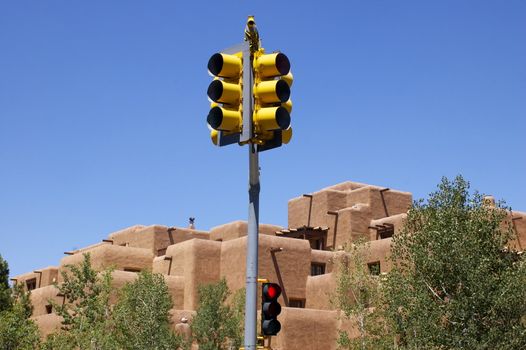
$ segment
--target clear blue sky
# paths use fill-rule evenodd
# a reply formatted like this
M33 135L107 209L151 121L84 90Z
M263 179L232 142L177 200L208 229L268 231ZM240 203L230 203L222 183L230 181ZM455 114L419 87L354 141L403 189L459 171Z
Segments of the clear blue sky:
M206 120L209 107L206 92L210 79L205 68L209 57L221 49L242 41L246 15L254 15L266 50L280 50L290 57L295 80L292 91L294 136L290 145L262 154L261 222L287 226L287 200L342 181L352 180L413 192L415 198L428 196L442 176L464 175L478 190L506 200L515 209L526 211L526 2L522 1L215 1L49 1L3 1L0 7L0 253L10 264L12 275L59 263L64 251L98 242L111 232L134 224L186 226L189 215L196 217L197 228L204 229L247 217L247 148L236 145L217 149L210 143Z

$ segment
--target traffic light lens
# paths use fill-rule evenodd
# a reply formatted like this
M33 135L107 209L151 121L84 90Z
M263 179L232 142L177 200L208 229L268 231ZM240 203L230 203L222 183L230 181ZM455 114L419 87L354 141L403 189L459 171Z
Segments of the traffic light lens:
M275 286L269 286L268 289L267 293L270 298L274 299L277 295L277 290Z
M280 286L274 283L271 283L264 285L264 289L263 292L265 297L267 298L274 299L280 296L281 294L281 290Z
M209 60L208 65L208 69L210 73L216 76L218 76L221 71L223 67L223 56L219 53L215 53Z
M223 85L221 81L219 80L214 80L209 85L207 93L209 97L212 101L218 101L221 97L223 93Z
M278 98L281 102L286 102L290 97L290 88L288 84L283 80L278 80L276 84L276 94Z
M214 129L218 129L221 124L223 120L223 115L222 111L220 107L213 107L209 112L207 119L208 124Z
M281 306L279 303L275 302L267 302L269 303L264 303L263 308L263 312L267 318L273 318L275 317L281 313Z
M263 334L266 335L277 335L277 333L281 330L281 326L280 322L274 319L275 320L267 320L263 321L262 326Z
M281 75L285 75L289 73L290 69L290 62L287 56L281 53L278 53L276 57L276 62L275 60L276 67L280 74Z
M278 107L276 111L276 121L279 127L283 130L287 129L290 125L291 120L289 112L283 107Z

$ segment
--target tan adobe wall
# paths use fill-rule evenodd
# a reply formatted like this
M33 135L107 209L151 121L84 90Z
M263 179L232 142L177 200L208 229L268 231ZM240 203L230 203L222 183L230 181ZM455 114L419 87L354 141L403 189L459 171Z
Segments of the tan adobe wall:
M152 265L153 255L151 250L147 249L119 246L106 243L89 251L91 259L92 267L97 271L101 271L110 268L118 270L128 270L139 271L145 269L151 270ZM59 270L60 273L66 270L65 265L72 265L82 263L84 254L78 253L62 258ZM59 282L62 282L62 276L59 274Z
M20 283L26 285L27 280L35 279L37 288L51 285L58 280L58 267L50 266L45 268L39 269L32 272L19 275L12 278L13 282L20 284Z
M393 225L394 230L394 234L397 234L402 228L407 215L406 213L399 214L390 216L375 220L371 220L369 228L369 240L377 240L377 230L372 228L377 226L375 225L380 225L389 224Z
M184 309L189 310L194 310L197 306L197 294L198 286L202 284L208 284L218 282L220 274L220 265L221 243L213 241L198 239L192 239L168 247L166 255L172 258L171 276L183 276L184 286Z
M323 275L313 276L308 276L307 280L306 289L306 303L305 307L312 309L328 310L332 310L335 308L331 305L330 301L334 292L336 288L336 280L334 271Z
M328 245L333 246L334 239L337 242L334 246L337 250L341 250L345 243L361 240L365 240L369 238L369 226L371 218L371 211L369 206L361 204L357 204L352 207L343 209L338 211L338 215L332 215L333 221L332 227L329 229L328 238Z
M333 268L333 262L334 252L330 251L311 249L311 263L321 263L325 264L325 269L326 273L331 272Z
M289 228L295 228L306 226L316 227L321 225L329 228L327 239L327 247L338 250L342 248L345 242L354 241L361 239L370 240L373 235L376 240L376 232L372 233L370 227L373 222L388 217L396 217L384 222L397 221L400 215L405 213L412 203L412 193L388 189L380 187L350 182L340 184L323 189L310 195L291 199L288 204L289 216Z
M227 223L219 226L213 227L210 231L210 240L219 241L225 241L233 239L242 237L247 235L247 221L238 220L233 222ZM275 232L284 228L276 225L264 224L259 224L259 230L260 234L275 235Z
M40 334L43 339L48 335L56 332L60 330L61 326L62 318L54 313L48 314L32 317L31 318L36 324L39 328Z
M336 350L337 327L339 323L337 317L338 313L335 311L330 311L311 309L288 308L284 307L281 314L279 315L279 319L282 325L282 329L278 335L272 339L272 348L276 350L292 350L296 349L307 350Z
M58 296L59 292L58 288L52 285L48 285L31 291L30 295L30 299L33 306L33 311L32 316L39 316L49 314L48 309L45 307L52 304L48 301L51 300L60 305L63 303L63 297Z
M355 190L363 187L370 186L369 184L362 183L350 181L346 181L341 183L329 186L321 190L331 190L342 191L347 192Z
M372 219L377 219L407 212L412 203L412 196L410 192L405 192L374 186L367 186L348 192L348 206L352 206L356 204L364 204L369 206L371 210Z
M514 233L515 238L509 246L513 248L523 252L526 248L526 212L514 211L508 216L508 221Z
M323 190L312 194L312 198L308 197L300 197L290 200L288 205L289 209L289 227L294 228L305 226L310 226L314 227L319 226L324 226L333 227L334 221L334 217L326 213L329 211L336 211L347 207L347 192L331 190ZM311 215L309 221L309 210Z
M307 277L310 273L310 260L311 258L309 241L266 235L259 235L259 252L258 263L259 277L268 279L277 282L278 280L277 269L278 269L282 279L286 294L289 299L299 299L304 300L306 297L305 289ZM221 253L221 276L226 278L229 288L234 291L245 287L246 251L247 237L223 242ZM275 263L270 252L271 248L282 248L283 251L274 253ZM280 301L285 305L283 294Z
M123 230L110 234L108 238L113 241L114 245L126 246L140 248L150 249L155 256L164 255L167 247L180 242L196 238L201 239L209 239L209 233L206 231L202 231L188 228L170 227L159 225L145 226L135 226L133 230Z

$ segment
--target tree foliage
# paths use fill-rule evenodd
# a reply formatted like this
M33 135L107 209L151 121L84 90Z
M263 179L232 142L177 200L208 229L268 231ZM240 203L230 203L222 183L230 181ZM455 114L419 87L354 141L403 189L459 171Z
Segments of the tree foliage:
M89 254L85 254L82 263L78 265L67 265L69 272L62 272L63 282L57 286L61 294L65 296L66 303L62 306L50 300L57 315L62 316L62 332L54 335L47 341L46 347L50 349L112 349L116 346L114 338L112 312L109 302L111 291L111 271L105 271L100 275L92 268Z
M218 282L219 283L200 286L198 291L199 299L199 304L191 326L193 338L199 345L199 350L215 350L238 349L242 341L244 298L241 296L245 293L236 293L234 300L234 305L229 305L226 300L230 294L225 278Z
M38 328L33 321L29 319L32 313L32 306L30 301L29 292L25 291L22 285L15 285L12 291L12 295L9 308L0 312L0 349L7 350L13 350L18 349L23 350L36 349L39 343L40 339Z
M135 282L125 285L121 291L121 295L114 311L117 343L124 349L136 350L149 349L176 349L182 345L182 339L174 334L170 327L169 311L172 307L173 303L166 284L162 275L149 272L141 272Z
M128 350L149 349L155 350L184 348L181 338L172 331L169 316L169 311L172 307L172 301L166 284L162 275L145 271L140 273L135 281L125 285L118 294L118 302L114 305L109 304L112 293L112 280L111 269L98 274L92 267L89 254L85 254L82 263L78 265L68 265L68 272L63 273L63 283L57 286L61 294L65 296L66 303L59 305L52 302L55 312L63 318L62 325L62 330L48 337L41 348L50 350L97 349L124 349Z
M7 261L4 260L0 254L0 312L10 309L12 301L11 296L11 290L9 284L9 269Z
M382 286L379 274L380 271L371 271L366 262L369 244L360 242L356 244L349 244L345 246L346 254L337 259L336 290L331 299L331 303L340 310L344 319L358 330L359 337L351 337L347 331L340 329L337 341L338 349L361 350L387 349L394 342L383 315L384 300L382 296Z
M469 185L461 176L451 181L443 179L437 191L431 194L427 202L417 201L409 211L403 230L393 238L392 255L394 266L388 277L386 286L387 315L392 321L402 349L526 349L526 262L520 255L505 248L513 233L505 223L507 209L500 204L495 207L485 205L481 194L470 194Z

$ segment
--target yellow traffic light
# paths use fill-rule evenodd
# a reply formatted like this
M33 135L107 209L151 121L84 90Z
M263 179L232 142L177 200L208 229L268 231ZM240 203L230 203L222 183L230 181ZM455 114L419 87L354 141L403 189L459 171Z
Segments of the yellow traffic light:
M220 53L215 53L209 60L208 65L208 69L211 74L218 77L231 78L239 78L241 74L242 68L242 61L239 55L232 55Z
M271 77L282 76L287 75L290 71L290 62L287 56L282 53L272 53L274 54L260 55L259 57L255 57L254 62L254 68L258 75L260 79L266 79Z
M207 91L207 95L213 102L207 118L207 121L211 128L229 133L240 132L242 125L241 103L242 97L242 64L241 53L233 55L221 53L216 53L209 58L208 67L209 73L216 77L210 84ZM212 141L217 144L218 134L211 134Z
M290 125L290 115L286 108L279 106L277 107L271 107L261 108L254 111L254 122L256 126L256 132L259 133L275 130L282 129L282 130L287 129Z
M266 140L269 131L289 129L290 124L290 112L293 104L290 101L290 86L292 82L292 76L290 73L290 62L286 55L282 53L263 54L263 49L256 53L253 63L253 67L255 76L255 82L253 91L255 104L253 115L254 133L257 140L264 143Z
M290 127L287 129L282 131L282 143L284 144L288 144L290 141L292 137L293 132L292 127Z

